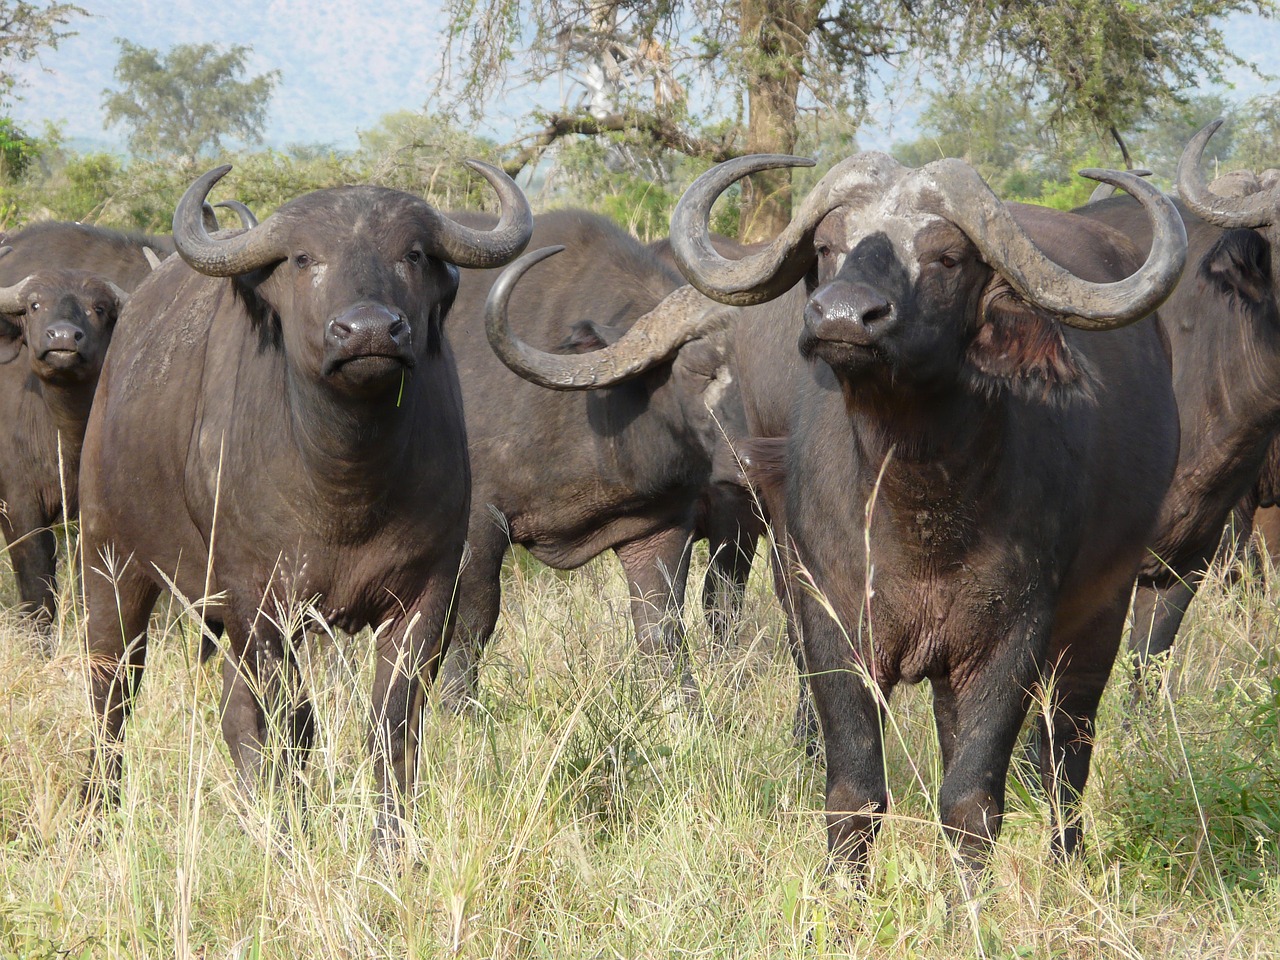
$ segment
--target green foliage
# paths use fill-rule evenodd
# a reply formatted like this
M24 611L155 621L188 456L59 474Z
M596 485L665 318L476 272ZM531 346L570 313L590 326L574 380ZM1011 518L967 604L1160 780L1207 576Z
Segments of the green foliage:
M1144 862L1169 873L1177 885L1193 885L1210 894L1221 884L1261 891L1280 874L1280 676L1273 661L1259 663L1256 676L1218 687L1209 698L1179 704L1180 725L1173 729L1143 718L1136 726L1140 737L1131 747L1136 759L1125 767L1117 798L1131 813L1117 823L1107 839L1111 855Z
M494 203L494 195L487 183L463 165L465 158L497 162L495 144L460 128L443 117L423 112L401 111L384 116L374 128L360 134L360 148L352 160L368 181L419 195L444 209L486 209Z
M16 97L15 90L20 83L10 68L14 62L25 62L37 59L43 48L56 49L61 40L75 35L75 31L64 29L76 18L89 15L85 9L73 3L55 2L39 4L22 0L0 0L0 106Z
M1049 125L1055 128L1088 125L1101 132L1132 127L1154 109L1202 86L1224 82L1224 71L1231 67L1255 68L1227 47L1221 25L1225 17L1238 12L1256 12L1272 17L1278 12L1274 0L1182 0L1156 3L1118 2L1111 0L962 0L949 6L964 15L954 23L959 38L953 47L955 71L977 62L997 70L1002 82L1012 84L1013 93L1038 103Z
M1253 98L1245 104L1240 113L1239 121L1234 132L1236 147L1232 159L1234 164L1257 172L1269 168L1280 167L1280 92ZM1215 140L1223 134L1219 133L1215 135Z
M212 43L175 45L166 55L118 38L121 53L113 75L123 89L102 91L107 126L122 122L129 128L128 141L131 151L140 158L173 155L190 159L220 150L226 138L252 143L261 141L267 106L281 74L274 70L242 81L251 46L233 45L223 53Z

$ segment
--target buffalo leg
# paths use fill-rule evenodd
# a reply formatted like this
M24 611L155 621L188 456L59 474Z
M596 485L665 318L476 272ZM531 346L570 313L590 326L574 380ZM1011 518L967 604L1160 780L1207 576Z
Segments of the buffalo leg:
M721 650L727 649L740 618L760 531L758 524L734 523L731 530L711 529L707 531L710 550L710 558L704 580L702 597L704 617L714 644Z
M375 781L379 794L378 818L374 838L375 846L390 854L396 851L403 835L407 799L411 796L416 778L423 707L429 683L435 678L442 648L447 645L449 632L453 629L452 614L453 576L451 571L446 589L428 597L378 634L369 748L373 760Z
M801 630L795 610L792 581L787 570L791 562L791 554L784 545L776 541L776 536L771 536L767 543L776 596L784 611L786 637L788 648L797 669L797 698L793 721L793 736L809 757L816 757L820 754L821 736L818 718L809 681L809 672Z
M643 653L657 657L664 677L679 676L681 700L688 706L698 702L698 688L692 674L682 615L692 542L689 530L682 528L668 528L648 537L619 545L614 549L627 574L631 600L631 612L638 646Z
M1203 574L1203 567L1199 567L1166 586L1155 586L1149 583L1140 583L1136 591L1133 606L1133 624L1129 641L1130 650L1136 657L1135 679L1140 681L1149 662L1154 658L1166 654L1172 647L1183 619L1196 593Z
M225 622L229 648L223 662L223 691L221 701L221 728L244 792L252 797L262 786L269 794L276 783L283 782L293 789L301 811L302 807L302 774L314 734L313 706L303 691L293 648L287 649L279 629L264 612L235 604ZM272 757L270 750L276 744L279 752ZM300 631L293 640L300 643L302 635Z
M509 545L506 532L485 518L477 530L473 516L473 527L469 535L471 553L459 573L457 593L457 625L440 669L440 702L456 713L478 696L478 664L484 649L493 634L500 612L502 563Z
M977 673L968 673L961 687L948 677L933 680L935 718L943 764L943 777L938 797L939 813L946 834L963 863L973 875L981 870L1001 829L1005 800L1005 782L1013 750L1026 712L1026 690L1030 689L1039 670L1039 659L1023 634L1016 632L985 658Z
M56 536L34 502L24 505L9 501L6 510L0 511L0 530L4 535L20 598L19 613L29 618L38 635L40 652L49 656L52 652L53 640L52 631L55 614L56 594Z
M1050 661L1057 664L1050 688L1050 728L1046 730L1043 715L1040 720L1040 770L1046 795L1050 798L1053 830L1052 849L1061 858L1077 852L1081 834L1079 803L1087 781L1094 740L1094 728L1098 707L1119 648L1128 602L1121 600L1054 652Z
M827 762L826 785L826 815L829 852L833 865L861 874L883 813L888 809L888 792L884 774L883 713L881 706L882 692L858 663L859 659L843 631L811 597L799 594L795 599L803 634L811 688L824 739Z
M160 590L130 561L119 572L93 566L89 559L97 554L86 551L87 647L89 690L95 721L95 733L82 795L87 804L112 806L117 803L122 772L122 752L125 724L141 681L145 665L148 619Z

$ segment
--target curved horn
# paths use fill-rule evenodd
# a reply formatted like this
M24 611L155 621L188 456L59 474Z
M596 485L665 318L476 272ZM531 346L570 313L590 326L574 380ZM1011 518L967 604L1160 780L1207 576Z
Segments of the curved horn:
M144 256L153 271L161 265L162 261L156 252L150 247L143 246L143 252Z
M497 192L502 207L498 224L490 231L476 230L455 222L432 208L437 220L436 234L428 240L428 254L462 267L473 268L489 268L505 265L521 253L531 237L533 228L532 213L523 192L505 172L491 164L469 159L464 163L485 178Z
M111 290L117 301L118 308L123 309L129 299L130 294L111 281L107 280L106 285Z
M706 300L692 287L682 286L668 295L651 310L636 321L623 337L609 347L583 355L562 355L543 352L518 339L511 330L507 314L507 303L514 288L524 274L536 264L564 250L563 245L536 250L522 256L503 272L490 291L485 307L486 331L491 346L502 362L521 377L546 388L560 390L584 390L612 385L639 374L672 355L685 343L727 323L731 317L729 311L708 308Z
M1176 178L1179 194L1184 203L1201 219L1226 229L1267 226L1277 222L1277 208L1280 204L1280 191L1275 186L1264 192L1241 198L1220 197L1209 190L1200 168L1204 150L1209 140L1222 124L1224 119L1220 118L1209 124L1196 134L1184 149L1178 165Z
M1186 259L1186 236L1182 220L1173 204L1161 191L1134 174L1093 169L1080 170L1082 176L1116 185L1136 198L1152 221L1153 240L1146 261L1133 275L1113 283L1088 282L1054 263L1034 243L975 170L961 160L947 159L931 163L913 173L910 185L923 205L949 220L966 233L991 267L1007 279L1024 298L1061 315L1064 323L1085 329L1101 330L1117 328L1145 316L1163 302L1176 286Z
M705 295L720 302L740 306L761 303L782 295L803 277L813 260L812 235L823 218L836 206L881 192L905 175L907 169L883 153L867 152L854 155L831 168L803 201L788 227L763 250L740 260L726 260L716 252L709 239L709 213L716 198L735 181L755 172L787 166L812 166L814 161L781 155L748 156L727 161L704 173L686 190L673 213L671 224L672 252L683 275Z
M266 224L231 237L212 238L203 223L202 212L208 194L214 185L232 169L230 165L223 165L205 173L189 187L177 205L173 221L173 235L178 252L187 263L199 272L210 276L227 277L248 273L281 259L287 254L275 239L275 225L281 221L273 219Z
M25 312L26 308L25 287L32 277L28 275L16 284L6 287L0 287L0 314L16 314Z
M1102 182L1096 187L1091 194L1086 203L1093 203L1111 197L1116 192L1116 187L1110 183ZM1153 175L1153 171L1144 168L1129 170L1133 175L1146 178Z
M242 229L249 230L257 226L259 222L248 206L239 200L226 200L218 203L213 206L230 210L236 213L240 221Z

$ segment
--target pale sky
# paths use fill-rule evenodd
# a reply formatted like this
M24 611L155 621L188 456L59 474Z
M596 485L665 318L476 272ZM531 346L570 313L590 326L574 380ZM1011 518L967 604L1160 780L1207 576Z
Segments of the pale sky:
M37 133L45 120L61 122L68 138L86 138L106 147L123 145L123 129L103 130L102 90L115 84L111 73L119 53L113 39L124 35L136 43L163 51L174 44L211 41L223 46L236 43L252 45L251 74L279 68L283 76L271 104L265 142L277 148L292 143L326 143L341 148L355 147L357 131L372 128L387 112L421 109L437 80L443 52L443 18L436 3L396 3L383 0L137 0L122 2L81 2L96 15L76 24L79 34L42 59L43 70L34 64L23 67L28 84L11 113L20 126ZM1228 39L1234 49L1272 75L1280 76L1280 25L1254 16L1237 16L1228 22ZM524 118L533 107L556 108L556 88L552 85L537 93L512 91L487 108L487 134L503 141L532 126ZM883 101L873 106L872 121L858 132L862 148L882 148L912 135L913 105ZM1239 96L1280 88L1280 79L1263 84L1240 70L1232 74Z

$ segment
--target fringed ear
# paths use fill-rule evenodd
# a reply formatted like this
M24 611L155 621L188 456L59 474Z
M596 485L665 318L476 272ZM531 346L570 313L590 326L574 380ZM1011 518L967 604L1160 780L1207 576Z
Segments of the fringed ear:
M966 365L977 389L990 393L1009 390L1021 398L1034 402L1067 403L1076 400L1092 401L1094 377L1085 360L1073 351L1065 338L1061 324L1054 314L1025 301L1002 278L994 277L980 299L978 325L966 349Z
M625 332L592 320L582 320L573 324L567 337L558 345L558 350L563 353L583 354L602 349L614 344Z
M7 316L0 314L0 364L4 364L12 361L17 357L24 342L24 332L20 323L16 323Z
M1206 281L1230 296L1237 296L1252 305L1273 300L1271 277L1271 246L1256 231L1249 229L1232 229L1224 233L1201 260L1200 273Z

